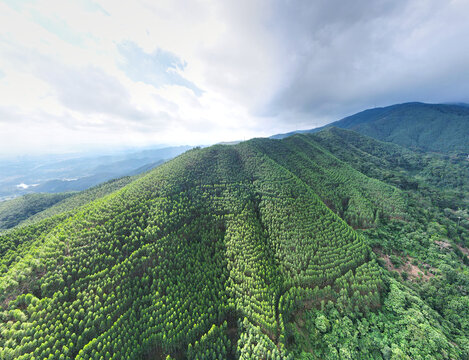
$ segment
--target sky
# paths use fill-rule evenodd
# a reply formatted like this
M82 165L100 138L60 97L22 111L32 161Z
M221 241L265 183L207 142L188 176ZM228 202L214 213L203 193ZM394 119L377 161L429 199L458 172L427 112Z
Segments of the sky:
M411 101L438 103L451 102L469 102L469 0L381 0L367 1L317 0L313 1L275 0L192 0L138 0L126 1L104 0L0 0L0 155L48 153L160 145L194 145L239 140L320 126L367 108Z

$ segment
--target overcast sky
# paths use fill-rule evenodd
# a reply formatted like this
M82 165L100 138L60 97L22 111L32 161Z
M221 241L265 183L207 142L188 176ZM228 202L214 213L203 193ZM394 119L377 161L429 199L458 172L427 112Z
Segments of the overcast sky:
M373 0L275 1L251 0L221 1L137 0L127 1L0 0L0 155L23 153L56 152L120 146L144 146L156 144L209 144L222 141L239 140L322 125L366 108L410 101L439 102L469 102L469 0Z

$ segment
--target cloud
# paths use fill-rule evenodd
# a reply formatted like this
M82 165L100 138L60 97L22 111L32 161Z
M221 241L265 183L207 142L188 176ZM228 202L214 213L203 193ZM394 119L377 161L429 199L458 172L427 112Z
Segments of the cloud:
M13 107L1 106L0 109L0 123L17 123L22 122L26 119L25 118L21 113L19 109Z
M30 4L35 2L35 0L3 0L3 2L9 6L14 9L19 10L23 9L25 5Z
M42 27L48 31L55 35L61 39L71 44L78 45L82 45L86 35L72 30L65 21L59 18L55 17L51 17L43 14L35 9L32 13L32 19Z
M128 2L80 0L65 2L58 0L0 1L0 76L0 115L5 117L0 124L0 145L10 142L10 147L0 147L0 151L13 151L16 143L8 138L15 134L15 122L27 123L35 132L28 137L31 147L54 145L50 132L65 138L63 144L77 147L95 142L106 144L124 144L179 143L202 144L260 136L318 126L369 107L408 101L444 102L451 101L469 102L469 55L464 46L469 36L468 0L386 0L345 2L337 0L307 2L298 0L212 1L195 2L186 0L157 1L139 0ZM16 133L21 134L19 124Z
M68 108L85 114L90 113L112 115L127 119L136 120L144 120L151 116L151 114L146 113L136 108L131 102L131 97L128 91L116 78L109 75L99 68L93 67L88 67L80 69L69 68L62 66L48 66L41 69L38 74L40 78L48 82L55 90L58 98L61 103Z
M124 59L120 66L122 70L134 81L141 81L159 88L163 85L178 85L186 87L192 90L197 95L201 95L202 91L196 85L184 78L181 74L188 65L172 53L157 48L152 54L145 53L135 42L126 41L118 45L118 49Z
M66 65L47 55L16 46L8 51L3 51L4 58L10 61L19 73L11 81L14 87L25 85L24 87L30 84L22 84L21 77L30 76L25 80L31 83L36 81L46 86L46 91L42 90L43 97L53 97L57 103L54 107L62 105L61 114L71 111L84 115L96 115L101 119L97 124L102 123L105 118L110 126L115 123L116 119L125 120L135 123L151 122L152 126L158 125L156 119L160 120L160 126L168 118L164 111L154 111L149 108L134 103L128 88L116 77L96 66L90 65L83 67L78 67ZM35 119L40 114L50 113L50 108L36 109ZM93 121L86 121L87 125L92 125ZM16 108L22 107L17 103ZM75 124L79 127L84 124ZM159 130L162 126L154 128ZM23 111L27 106L23 106Z
M278 45L287 56L283 58L283 79L275 94L263 109L271 115L293 112L319 117L327 115L339 117L367 107L416 100L432 102L449 101L456 98L467 98L463 90L468 88L469 73L467 67L469 56L460 42L469 35L469 25L461 14L469 12L469 3L464 1L447 2L429 1L356 1L352 2L330 1L291 3L278 2L272 22L272 28L279 40ZM448 85L444 91L441 86L442 81Z

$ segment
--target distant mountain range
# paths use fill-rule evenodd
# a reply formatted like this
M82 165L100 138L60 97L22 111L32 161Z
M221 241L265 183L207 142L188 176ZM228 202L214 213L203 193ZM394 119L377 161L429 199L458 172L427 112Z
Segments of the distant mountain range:
M191 146L179 146L156 149L144 150L136 152L108 155L82 156L78 155L70 156L63 155L59 156L55 155L32 158L7 159L0 162L0 201L31 193L53 193L84 190L106 181L128 175L135 175L147 171L176 156L192 148Z
M329 127L335 127L352 130L379 140L390 142L413 149L436 152L451 153L469 153L469 108L467 104L428 104L416 102L412 102L379 108L369 109L319 128L275 135L270 138L279 139L284 138L296 133L314 133Z
M15 159L3 159L0 164L0 201L31 193L54 193L84 190L106 181L128 175L134 175L147 171L188 150L191 146L180 146L103 156L101 155L49 156ZM316 133L326 128L334 127L351 130L382 141L394 143L414 150L467 155L469 151L469 105L464 103L430 104L412 102L379 108L368 109L322 127L308 130L302 130L272 136L273 139L281 139L297 133ZM235 141L225 144L234 145L240 142Z

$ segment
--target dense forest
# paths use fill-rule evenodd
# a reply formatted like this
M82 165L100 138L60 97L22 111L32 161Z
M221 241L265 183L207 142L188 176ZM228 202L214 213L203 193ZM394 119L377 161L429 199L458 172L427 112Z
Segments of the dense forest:
M342 129L329 128L317 133L294 135L281 140L255 139L235 145L221 145L193 149L139 177L122 179L63 199L40 200L36 209L20 214L22 223L0 234L0 359L469 359L469 163L465 156L418 152ZM10 214L16 214L16 208L11 203Z

